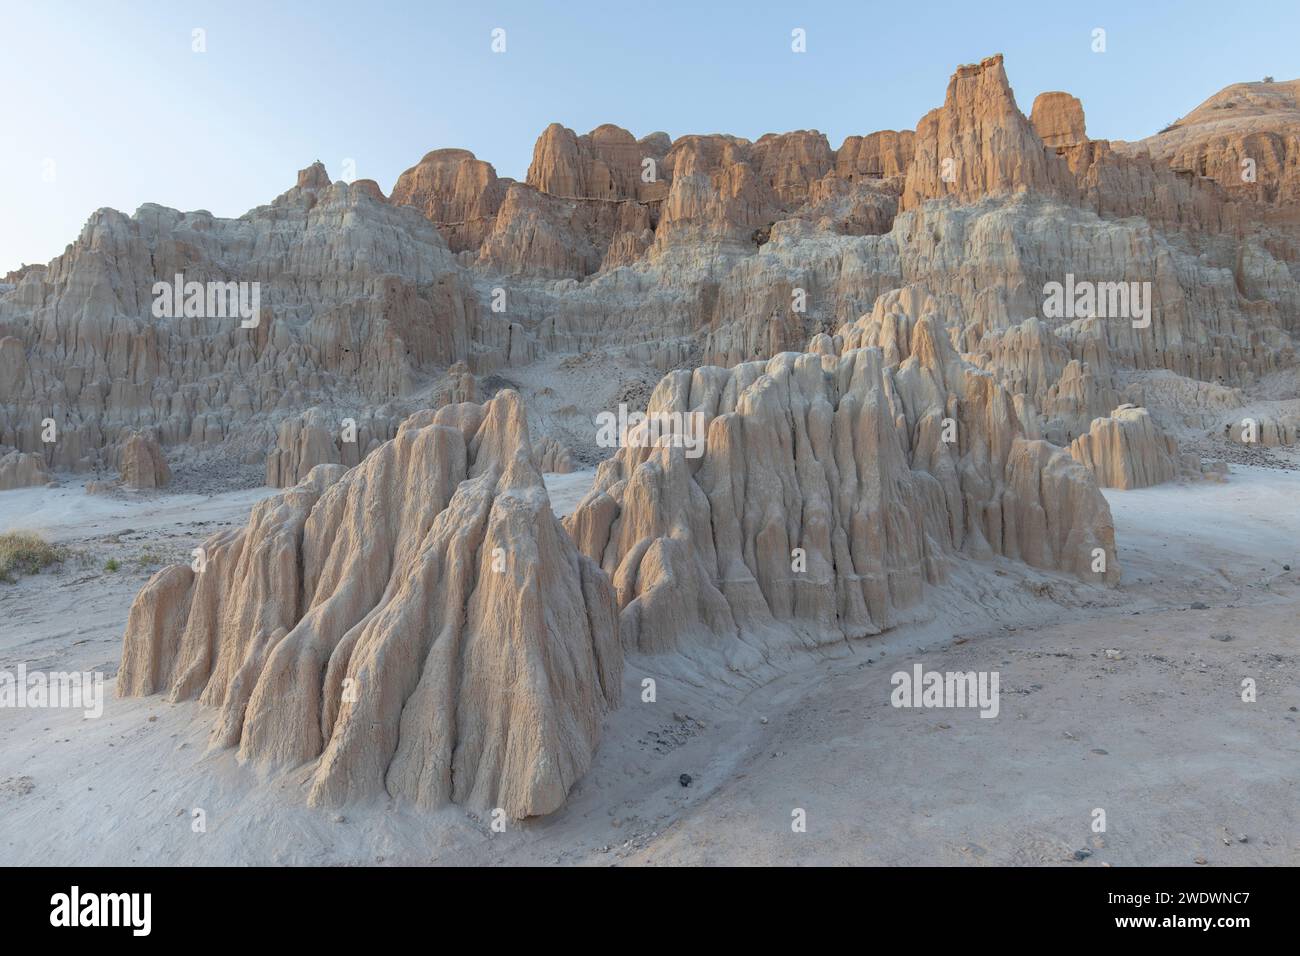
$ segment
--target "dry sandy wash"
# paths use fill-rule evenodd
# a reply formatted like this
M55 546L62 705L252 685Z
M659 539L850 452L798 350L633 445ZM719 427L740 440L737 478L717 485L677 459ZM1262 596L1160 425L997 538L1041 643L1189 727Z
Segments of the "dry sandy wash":
M94 670L110 676L104 715L0 707L0 849L12 862L1115 863L1300 863L1296 791L1300 496L1300 82L1237 84L1141 143L1090 140L1079 100L1048 92L1022 113L998 55L959 69L916 130L853 135L835 150L817 130L744 138L547 127L523 183L461 149L435 149L402 175L387 197L373 181L333 182L318 162L274 201L234 220L152 206L96 212L63 256L0 280L0 531L33 530L67 549L62 564L0 587L0 672ZM996 707L896 707L894 675L913 669L998 677Z

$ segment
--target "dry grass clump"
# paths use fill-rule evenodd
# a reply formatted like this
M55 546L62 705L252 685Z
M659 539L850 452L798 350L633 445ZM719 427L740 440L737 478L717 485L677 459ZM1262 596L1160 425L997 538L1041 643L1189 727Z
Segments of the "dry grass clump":
M48 543L40 535L29 532L8 532L0 535L0 582L13 583L18 575L37 573L47 566L64 560L64 552L62 548Z

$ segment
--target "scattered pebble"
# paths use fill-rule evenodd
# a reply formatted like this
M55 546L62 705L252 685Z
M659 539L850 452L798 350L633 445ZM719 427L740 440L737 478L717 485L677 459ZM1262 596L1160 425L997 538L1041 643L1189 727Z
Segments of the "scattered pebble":
M691 784L693 779L691 775L684 773L679 776L679 782L682 787L689 787Z

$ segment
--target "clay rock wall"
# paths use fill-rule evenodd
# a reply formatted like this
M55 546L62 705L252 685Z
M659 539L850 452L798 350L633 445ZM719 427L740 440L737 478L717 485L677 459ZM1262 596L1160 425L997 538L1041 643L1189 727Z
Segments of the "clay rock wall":
M972 65L959 67L949 82L944 105L923 117L916 130L913 161L908 170L901 205L905 211L931 199L950 196L964 202L993 194L1028 189L1054 193L1069 193L1071 184L1067 167L1046 151L1034 128L1017 107L1007 79L1001 54Z
M647 183L645 160L650 159L657 166L663 162L669 142L665 133L655 133L638 140L628 131L612 124L605 124L581 136L557 123L552 123L537 140L526 180L527 184L542 192L558 197L602 200L661 199L664 189L657 175Z
M610 574L618 596L625 647L645 652L718 653L731 671L759 668L798 641L809 647L880 632L923 599L925 586L943 583L953 556L1002 554L1038 567L1064 569L1097 584L1118 579L1109 509L1089 474L1058 447L1024 438L1009 397L992 375L967 365L953 352L933 315L913 322L892 365L878 346L839 350L829 336L817 338L810 353L783 353L768 361L669 374L650 400L650 412L699 414L705 437L702 457L688 458L684 439L639 448L634 440L598 469L596 484L565 522L580 547ZM1093 573L1094 548L1106 554L1106 572ZM942 441L946 417L956 421L953 443Z
M1094 420L1089 431L1075 439L1070 446L1070 455L1090 470L1101 487L1132 489L1152 486L1176 479L1179 469L1179 455L1176 441L1157 426L1146 409L1125 404L1118 407L1110 416Z
M1052 149L1074 147L1087 143L1086 124L1082 104L1076 97L1064 92L1055 91L1040 94L1035 100L1031 110L1030 121L1044 146Z
M1300 202L1300 81L1234 83L1210 97L1196 109L1158 133L1134 143L1115 143L1115 148L1133 156L1144 155L1190 175L1209 178L1234 199L1271 205L1285 205Z
M835 155L835 173L837 177L850 181L861 179L877 180L904 177L913 158L915 133L911 130L898 131L886 130L862 136L848 136Z
M209 538L201 572L179 564L155 574L133 603L125 635L117 688L124 697L166 692L173 701L195 698L217 709L213 744L237 748L240 760L263 768L311 765L309 800L326 805L384 792L426 808L456 801L483 812L499 806L515 819L554 811L591 762L604 713L619 700L621 657L613 593L604 572L577 551L553 515L528 443L527 424L518 394L506 390L482 406L464 404L418 413L358 468L320 465L303 482L256 506L246 527Z
M575 470L575 466L570 449L553 437L546 436L537 440L534 444L534 457L540 471L547 473L567 474Z
M1258 416L1246 416L1228 423L1223 427L1223 433L1229 440L1241 444L1256 444L1266 447L1293 446L1300 437L1300 416L1291 415L1277 418Z
M381 402L406 394L427 370L473 356L481 368L505 362L489 345L494 317L479 314L478 299L431 223L414 210L393 208L361 184L329 183L322 167L306 169L299 184L272 203L233 220L145 205L130 217L109 209L96 212L68 251L41 270L28 270L0 303L0 441L45 455L49 467L83 469L104 465L104 450L123 443L133 431L151 431L163 445L213 445L333 394L361 402ZM230 282L258 288L258 309L251 328L237 315L158 314L155 283L173 283L179 273L185 282ZM41 422L50 417L58 426L57 442L43 443Z
M0 454L0 491L45 485L51 481L52 477L45 467L44 457L35 453L25 453L10 449L7 453Z
M417 165L406 170L398 178L389 200L393 205L412 205L437 226L452 252L477 249L491 229L511 180L499 178L491 164L477 159L471 151L460 149L439 149L426 154Z
M314 406L299 415L286 418L279 425L275 445L266 457L266 484L270 487L284 488L297 485L319 464L341 464L349 468L358 464L365 456L394 435L400 423L398 419L374 412L360 419L352 418L355 429L344 426L345 415Z
M165 455L153 435L138 432L131 435L120 450L118 466L122 485L134 489L149 489L162 488L170 484L171 474Z

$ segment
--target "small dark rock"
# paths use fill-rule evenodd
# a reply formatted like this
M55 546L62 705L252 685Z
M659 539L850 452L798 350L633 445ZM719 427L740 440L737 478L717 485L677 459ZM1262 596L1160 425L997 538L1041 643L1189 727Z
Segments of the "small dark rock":
M1081 861L1086 859L1092 855L1092 851L1083 847L1083 849L1074 850L1073 857L1076 861Z
M1091 753L1098 755L1108 755L1108 751L1104 749L1099 748L1091 749Z
M1235 639L1233 635L1225 633L1211 635L1211 638L1217 641L1224 642L1229 642Z
M1196 610L1204 610L1208 609L1208 605L1202 602L1196 601L1198 602L1193 602L1190 606L1191 609Z
M684 773L679 776L679 782L682 787L688 787L691 785L693 778L688 774Z

